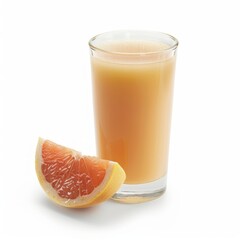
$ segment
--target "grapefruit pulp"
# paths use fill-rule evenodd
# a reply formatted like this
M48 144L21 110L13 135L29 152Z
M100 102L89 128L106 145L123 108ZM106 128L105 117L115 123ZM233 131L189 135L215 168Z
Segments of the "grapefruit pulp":
M42 187L50 199L56 203L63 206L73 208L82 208L92 206L109 199L120 187L126 177L125 172L117 162L100 159L96 157L85 156L74 150L57 144L51 141L40 138L39 139L36 151L35 163L38 179Z

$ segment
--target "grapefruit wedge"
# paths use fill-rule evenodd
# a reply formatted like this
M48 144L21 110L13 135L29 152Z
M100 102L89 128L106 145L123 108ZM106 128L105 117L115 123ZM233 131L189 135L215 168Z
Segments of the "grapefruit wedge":
M92 206L102 202L110 198L120 187L124 181L126 176L124 171L118 163L112 161L100 159L96 157L85 156L74 150L57 144L51 141L39 138L36 151L35 165L38 179L43 189L52 201L62 206L72 208L83 208Z

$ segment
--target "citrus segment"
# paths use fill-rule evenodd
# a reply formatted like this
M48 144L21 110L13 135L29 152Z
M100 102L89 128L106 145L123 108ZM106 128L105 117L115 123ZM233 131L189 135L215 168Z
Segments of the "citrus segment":
M50 141L39 138L36 153L36 170L39 181L48 196L55 202L63 206L70 207L74 207L78 208L91 206L101 202L111 197L119 188L125 179L125 173L118 163L112 161L104 160L95 157L85 156L75 150L67 148Z

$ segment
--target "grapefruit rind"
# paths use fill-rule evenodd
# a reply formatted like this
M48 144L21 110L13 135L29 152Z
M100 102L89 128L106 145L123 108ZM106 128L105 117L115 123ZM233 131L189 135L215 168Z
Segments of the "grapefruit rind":
M113 195L120 187L125 180L126 176L124 171L121 167L117 162L110 161L104 178L101 184L96 188L88 195L80 196L75 199L68 199L60 197L57 192L52 186L51 184L46 181L45 177L42 172L41 167L43 162L42 155L42 146L45 140L41 138L39 138L36 151L35 162L35 166L38 179L40 184L47 195L52 201L62 206L70 208L83 208L93 206L102 202L112 197ZM82 155L74 150L70 149L73 153Z

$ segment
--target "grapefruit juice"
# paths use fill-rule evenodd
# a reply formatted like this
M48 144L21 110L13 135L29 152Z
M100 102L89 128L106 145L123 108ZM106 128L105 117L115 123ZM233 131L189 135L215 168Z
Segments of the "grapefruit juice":
M94 96L97 151L99 157L116 161L124 168L127 177L125 183L133 184L144 183L156 180L164 176L167 170L168 149L169 143L170 124L173 88L173 78L175 62L175 57L164 59L160 59L155 56L148 56L147 63L145 59L129 62L128 58L117 54L106 59L92 58L93 92ZM116 43L104 46L109 50L123 53L127 50L130 53L136 53L142 49L146 52L154 52L167 47L162 44L153 44L146 42L132 42Z

